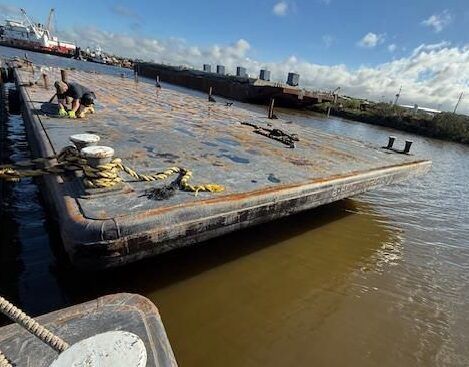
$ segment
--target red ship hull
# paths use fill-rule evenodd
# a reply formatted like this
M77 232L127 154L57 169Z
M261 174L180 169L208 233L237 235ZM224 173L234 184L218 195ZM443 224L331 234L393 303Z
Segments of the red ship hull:
M28 42L23 42L15 40L0 40L0 45L3 46L31 51L59 56L70 58L75 56L76 52L73 50L68 49L64 47L59 47L55 48L45 47Z

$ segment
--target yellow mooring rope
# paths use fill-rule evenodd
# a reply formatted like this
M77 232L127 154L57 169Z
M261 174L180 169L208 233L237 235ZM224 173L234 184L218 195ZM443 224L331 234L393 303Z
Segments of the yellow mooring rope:
M0 367L13 367L13 366L1 351L0 352Z
M82 170L85 176L83 180L85 187L90 188L110 188L123 181L118 172L124 172L138 181L154 182L152 181L164 180L173 175L178 174L182 175L179 181L180 188L185 191L197 193L204 192L218 193L224 191L224 186L216 184L192 185L188 182L192 179L192 172L180 167L171 167L161 172L154 174L142 174L138 173L133 169L123 164L121 159L117 158L112 159L109 163L93 167L87 164L87 161L80 156L78 150L74 147L70 146L63 149L57 157L48 157L47 160L55 158L59 161L57 165L34 170L18 169L11 167L6 167L0 168L0 179L12 181L17 181L24 177L31 177L49 174L59 174L68 171ZM40 162L35 159L34 163Z

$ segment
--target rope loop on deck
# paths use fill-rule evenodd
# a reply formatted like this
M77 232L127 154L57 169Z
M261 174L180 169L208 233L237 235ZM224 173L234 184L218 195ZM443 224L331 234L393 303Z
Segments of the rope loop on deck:
M57 164L52 166L39 169L23 170L8 166L0 168L0 178L9 181L17 181L24 177L32 177L50 174L60 174L69 171L83 171L84 176L83 183L86 188L110 188L123 181L118 173L123 172L138 181L149 182L164 180L176 174L180 174L179 187L184 191L193 192L197 195L198 192L203 192L218 193L224 191L224 186L216 184L192 185L188 182L192 179L192 171L179 167L170 167L161 172L150 174L143 174L124 164L120 158L114 158L108 163L93 167L88 164L87 160L81 157L77 148L73 146L68 146L63 149L57 157L48 157L48 163L53 158L57 159ZM31 164L36 163L31 160Z
M13 366L10 362L0 350L0 367L13 367Z
M15 306L4 298L0 296L0 311L6 316L23 327L29 332L35 336L55 350L59 353L65 351L70 345L41 325L35 320L27 315L20 309Z

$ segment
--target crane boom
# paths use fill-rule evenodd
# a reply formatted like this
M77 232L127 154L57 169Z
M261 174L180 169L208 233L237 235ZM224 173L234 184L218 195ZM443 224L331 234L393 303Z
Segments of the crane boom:
M47 23L46 28L51 34L52 32L52 22L55 10L54 8L51 8L49 14Z
M41 38L41 35L36 28L34 24L29 18L27 15L26 11L22 8L20 10L24 17L27 21L33 30L36 36L36 37Z

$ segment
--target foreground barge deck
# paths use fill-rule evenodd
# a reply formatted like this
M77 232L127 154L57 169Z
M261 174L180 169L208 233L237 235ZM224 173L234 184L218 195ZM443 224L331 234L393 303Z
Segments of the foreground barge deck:
M53 107L48 101L54 91L40 83L28 83L35 78L29 68L17 68L16 73L17 84L23 100L23 113L29 140L35 154L44 157L56 154L65 146L70 145L69 136L80 133L92 133L101 136L100 144L113 147L117 157L141 172L156 172L171 166L180 166L194 171L193 183L219 183L227 188L219 194L179 192L171 198L159 201L149 199L144 193L147 188L161 187L164 183L133 182L128 176L122 190L84 194L74 177L43 176L45 196L57 219L66 252L75 266L101 268L120 265L291 214L358 194L382 185L392 184L427 172L432 162L409 155L398 154L366 143L328 134L281 120L270 120L253 112L223 103L209 103L205 95L195 95L167 84L158 92L154 85L123 77L69 70L69 79L87 86L97 93L96 114L78 120L60 119L50 116ZM279 142L255 133L240 122L247 122L266 127L268 123L289 132L298 134L300 140L292 150ZM50 85L60 78L60 71L54 68L49 74Z
M40 324L71 345L82 340L104 332L119 330L130 332L140 337L145 346L147 357L147 367L175 367L177 364L160 316L158 310L151 301L140 295L123 293L101 297L95 300L49 313L36 319ZM49 366L58 355L55 351L16 323L0 328L0 349L11 362L15 366L42 367Z

